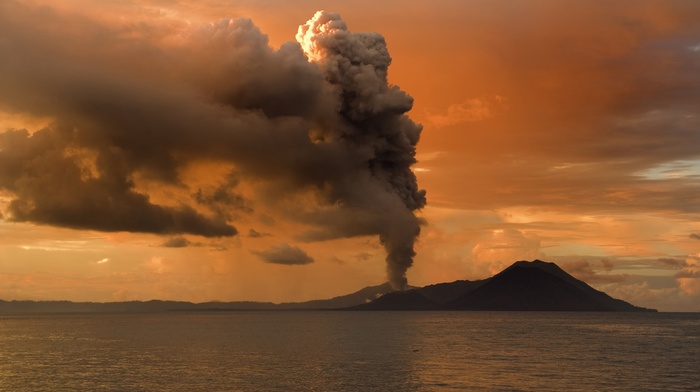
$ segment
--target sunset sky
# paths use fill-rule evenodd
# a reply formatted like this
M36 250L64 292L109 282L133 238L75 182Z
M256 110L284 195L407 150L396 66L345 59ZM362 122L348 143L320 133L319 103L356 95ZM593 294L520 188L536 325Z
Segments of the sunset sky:
M413 286L464 279L484 279L518 260L550 260L594 287L637 305L667 311L700 311L700 2L689 1L393 1L176 0L5 0L0 3L0 299L99 301L169 299L199 302L213 300L301 301L341 295L387 281L387 248L403 254L420 224L413 263L405 276ZM300 47L310 35L298 30L320 10L338 13L349 31L342 40L322 43L350 59L346 64L358 74L348 83L344 69L328 65L326 51ZM378 36L383 36L391 58L387 87L379 87L364 61L385 61ZM417 190L407 169L418 125L423 124L416 150Z

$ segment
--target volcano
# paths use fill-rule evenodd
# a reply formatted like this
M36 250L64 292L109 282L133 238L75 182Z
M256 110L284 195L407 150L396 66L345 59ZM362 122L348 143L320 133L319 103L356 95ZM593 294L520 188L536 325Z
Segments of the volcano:
M491 311L619 311L630 312L655 310L638 307L624 301L612 297L571 276L554 263L537 260L531 262L519 261L490 278L476 281L459 281L428 286L403 292L392 292L384 295L371 302L348 308L354 310L468 310Z

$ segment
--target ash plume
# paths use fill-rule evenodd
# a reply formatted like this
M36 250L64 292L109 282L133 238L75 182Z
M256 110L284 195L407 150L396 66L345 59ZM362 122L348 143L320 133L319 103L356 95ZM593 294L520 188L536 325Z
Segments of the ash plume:
M419 189L412 168L421 127L404 114L412 108L412 98L386 80L391 59L382 36L376 33L351 33L337 14L320 11L298 30L297 41L285 43L277 51L269 46L268 39L249 19L226 19L203 25L161 19L119 24L21 1L0 1L0 110L32 117L54 119L51 125L32 132L22 129L0 130L0 190L12 198L3 212L4 219L91 230L147 232L175 236L185 233L217 238L237 235L236 219L243 214L256 214L256 203L265 203L278 214L313 228L297 236L300 241L317 241L377 234L386 249L389 280L397 290L406 286L405 272L412 264L421 222L413 213L425 205L425 191ZM205 184L190 184L182 173L191 164L215 161L235 168L227 178ZM148 194L160 184L184 190L166 201ZM237 193L239 184L248 180L260 187L254 200ZM280 208L279 197L303 200L306 204L297 208ZM156 185L140 188L141 181ZM313 194L313 201L301 196Z
M368 211L376 218L372 223L377 229L381 241L387 252L387 269L390 282L395 289L403 289L406 285L405 272L412 264L415 253L413 247L420 230L420 223L412 212L426 204L425 191L418 189L416 178L410 168L415 162L415 147L418 142L422 127L409 119L405 114L412 107L413 99L397 87L389 85L387 78L388 68L391 62L384 38L379 33L353 33L348 31L347 27L338 14L320 11L304 25L300 26L296 37L307 56L319 66L339 105L337 122L322 135L322 140L344 144L351 151L366 151L366 166L348 176L349 182L344 181L337 183L336 190L341 193L338 197L350 207Z

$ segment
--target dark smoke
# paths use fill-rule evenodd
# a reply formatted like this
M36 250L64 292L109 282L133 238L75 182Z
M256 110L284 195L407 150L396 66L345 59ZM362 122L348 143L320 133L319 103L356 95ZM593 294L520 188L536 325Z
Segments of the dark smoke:
M278 213L317 228L298 235L299 240L314 241L377 234L387 251L389 280L396 289L406 286L405 271L411 266L420 225L413 212L425 205L425 192L418 189L412 167L421 128L404 114L412 108L412 98L386 81L390 59L383 36L375 33L351 33L337 14L319 12L298 30L297 41L272 50L265 35L248 19L228 20L195 27L182 23L110 25L90 18L11 0L0 2L0 111L54 119L53 124L32 134L26 130L0 130L0 190L13 198L3 211L5 219L92 230L151 232L171 235L190 234L215 237L236 235L235 221L242 215L255 213L255 203L268 202ZM226 179L205 186L188 184L181 174L189 164L216 161L236 168ZM164 184L186 190L189 197L175 197L167 205L155 203L137 181ZM280 208L279 200L313 193L315 202L296 208ZM263 189L254 202L236 192L240 182L253 181ZM279 262L279 252L298 248L290 246L258 255ZM309 263L312 257L297 252L292 264Z
M418 189L416 178L410 168L415 162L415 149L422 127L412 121L404 114L412 108L413 99L397 87L388 85L387 74L391 60L383 37L376 33L350 33L338 14L319 11L313 18L299 28L297 39L308 57L319 66L339 105L337 122L320 135L320 140L343 144L352 151L366 151L365 167L346 176L334 180L335 197L350 207L369 213L369 226L376 230L387 252L387 268L390 282L395 289L403 289L406 285L405 272L412 264L415 253L413 247L420 230L419 220L412 213L426 204L425 191Z

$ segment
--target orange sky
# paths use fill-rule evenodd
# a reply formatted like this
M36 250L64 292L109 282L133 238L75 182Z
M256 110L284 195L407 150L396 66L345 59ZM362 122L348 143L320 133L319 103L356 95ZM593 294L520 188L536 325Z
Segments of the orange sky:
M102 109L87 119L63 101L85 96L89 105L98 91L91 79L122 92L142 92L144 112L162 104L161 116L176 128L187 113L168 113L168 107L191 99L184 85L201 83L215 90L219 73L234 85L256 71L256 64L236 64L239 74L223 75L216 62L228 52L205 41L192 53L179 50L209 23L226 18L250 17L276 51L286 42L294 42L298 27L323 8L339 13L352 32L374 31L384 35L392 60L388 79L415 99L409 117L423 126L414 168L420 188L427 190L427 204L417 215L424 221L407 281L414 285L487 277L519 259L552 261L597 288L636 305L671 311L700 311L700 95L700 5L685 1L531 1L509 2L461 1L357 1L331 5L318 1L101 1L11 1L0 7L0 56L0 84L0 133L25 128L31 135L47 126L60 136L59 125L74 119L91 143L99 144L99 135L89 138ZM131 170L135 193L148 196L151 204L179 208L200 198L210 201L228 193L226 220L239 234L207 237L187 231L163 235L104 229L74 229L34 218L18 221L9 204L36 188L59 202L69 175L56 169L45 183L2 182L20 153L27 170L49 170L31 151L17 152L13 139L0 146L0 298L105 301L140 299L297 301L344 294L386 280L385 251L376 235L350 235L320 242L308 237L331 213L315 206L314 192L298 191L289 194L286 178L265 172L276 166L253 165L253 173L231 180L232 164L216 151L207 159L178 155L177 181L168 181L168 169L158 165L160 151L178 131L159 130L140 147L154 160L142 164L149 170ZM78 163L86 179L101 175L93 149L68 144L53 152ZM273 91L294 88L293 81L272 79L264 84ZM277 253L297 255L297 266L275 263ZM106 106L122 106L121 96L109 94ZM275 156L261 154L250 159L275 162ZM132 121L155 121L138 112ZM233 54L248 44L235 40ZM184 81L175 88L165 82ZM86 84L66 85L73 80Z

